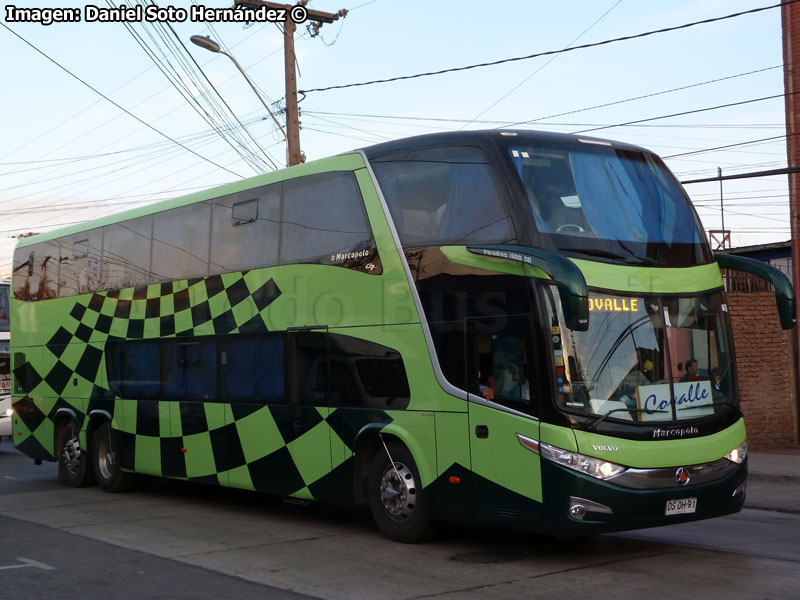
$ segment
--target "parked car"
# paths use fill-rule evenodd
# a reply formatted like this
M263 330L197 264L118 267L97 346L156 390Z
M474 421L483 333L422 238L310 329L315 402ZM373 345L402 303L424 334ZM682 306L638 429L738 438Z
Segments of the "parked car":
M7 436L13 443L12 420L12 416L13 412L11 406L11 395L6 395L4 396L0 396L0 439Z

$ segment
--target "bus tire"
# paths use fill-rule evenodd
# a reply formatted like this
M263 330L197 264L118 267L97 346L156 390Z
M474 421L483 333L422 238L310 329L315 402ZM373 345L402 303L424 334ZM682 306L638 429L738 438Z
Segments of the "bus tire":
M134 475L123 471L119 463L120 453L118 445L111 434L110 423L103 423L97 429L94 436L93 453L93 463L98 486L106 492L115 493L129 490L134 485Z
M58 479L72 487L84 487L95 483L90 463L89 453L86 448L81 448L78 429L74 422L69 420L57 432L56 446L58 469Z
M381 444L372 460L368 483L368 497L370 509L374 520L381 533L391 540L406 543L415 543L430 538L435 532L435 524L427 514L423 491L418 470L410 452L403 444L391 443L388 448L394 462L393 466Z

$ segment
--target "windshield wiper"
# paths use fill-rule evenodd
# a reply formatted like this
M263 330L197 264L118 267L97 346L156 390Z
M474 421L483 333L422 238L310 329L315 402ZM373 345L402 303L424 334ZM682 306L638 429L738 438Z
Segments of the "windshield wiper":
M629 264L645 264L654 265L659 263L653 259L631 255L623 255L603 250L593 249L559 248L560 251L572 252L573 253L605 258Z
M613 413L625 411L626 412L639 414L640 413L654 414L657 413L671 413L671 411L663 410L657 410L622 408L617 408L601 415L588 425L588 429L595 429L597 425Z

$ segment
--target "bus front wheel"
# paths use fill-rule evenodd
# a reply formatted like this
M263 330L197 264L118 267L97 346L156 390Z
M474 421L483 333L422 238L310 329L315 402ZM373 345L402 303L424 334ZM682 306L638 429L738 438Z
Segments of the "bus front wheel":
M89 462L89 454L86 448L81 448L78 429L73 421L69 421L59 430L56 441L56 446L59 480L73 487L82 487L90 485L94 482L93 474Z
M432 536L435 532L435 525L426 513L423 490L418 470L411 454L405 446L397 443L389 444L386 449L381 445L374 457L370 468L368 497L371 512L378 529L391 540L407 543L419 542ZM387 454L387 449L392 459Z
M119 449L111 434L111 429L109 423L104 423L96 429L93 446L95 477L100 488L108 492L114 493L128 490L132 485L134 476L123 471L119 463L120 455Z

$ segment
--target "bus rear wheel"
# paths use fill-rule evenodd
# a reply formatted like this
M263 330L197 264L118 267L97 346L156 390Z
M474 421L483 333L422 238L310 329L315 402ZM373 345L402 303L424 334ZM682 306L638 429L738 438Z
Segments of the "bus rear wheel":
M58 467L58 478L69 486L80 487L91 485L94 481L92 470L89 461L89 455L86 449L81 447L78 429L74 422L70 421L59 430L56 441L56 447Z
M435 524L427 515L422 486L418 470L411 454L405 446L397 443L388 445L388 453L392 458L391 462L387 455L387 451L381 446L373 458L370 470L368 486L368 496L371 513L378 528L385 536L392 540L407 543L414 543L430 538L435 532Z
M119 463L120 455L118 446L111 434L111 429L109 423L104 423L96 429L93 447L95 477L100 488L111 493L125 491L131 488L134 482L134 475L123 472Z

